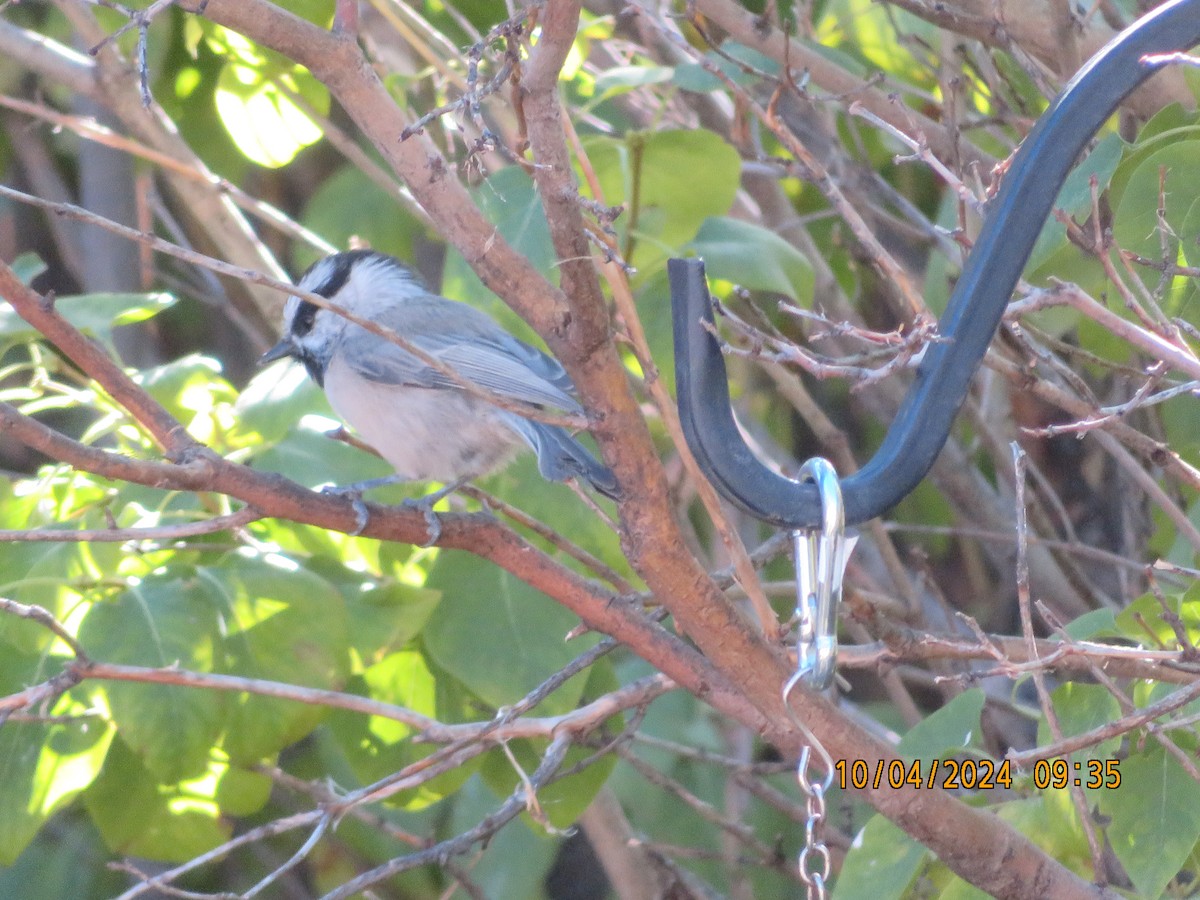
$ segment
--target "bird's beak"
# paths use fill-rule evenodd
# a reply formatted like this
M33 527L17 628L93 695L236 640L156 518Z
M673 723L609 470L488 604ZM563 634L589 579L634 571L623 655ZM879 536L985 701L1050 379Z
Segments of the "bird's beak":
M259 360L259 365L263 366L280 359L294 355L296 348L290 337L285 337L262 355Z

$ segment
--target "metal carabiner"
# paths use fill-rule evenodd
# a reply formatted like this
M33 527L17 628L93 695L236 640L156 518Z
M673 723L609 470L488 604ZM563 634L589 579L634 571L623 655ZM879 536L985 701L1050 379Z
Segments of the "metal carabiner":
M1084 66L1034 127L1014 154L939 324L940 340L928 346L912 385L874 458L842 482L846 521L853 525L884 513L906 496L924 478L948 437L954 419L1067 174L1089 139L1133 89L1158 68L1142 58L1187 49L1200 42L1200 0L1168 0L1117 35ZM814 527L822 518L818 489L786 479L766 468L749 450L732 417L724 362L718 342L709 330L714 316L701 260L671 259L668 264L673 306L677 385L681 418L686 438L702 470L724 496L754 517L785 528Z
M833 466L824 458L812 458L800 470L799 482L815 484L821 499L821 522L819 528L796 530L792 532L797 581L796 619L797 623L797 676L812 689L824 690L833 682L838 647L837 620L842 594L842 582L850 546L846 540L844 512L837 476Z

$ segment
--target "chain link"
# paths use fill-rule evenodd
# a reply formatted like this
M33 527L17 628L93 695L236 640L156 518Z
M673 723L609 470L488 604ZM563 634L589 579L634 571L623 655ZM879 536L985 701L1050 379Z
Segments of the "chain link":
M808 900L824 900L827 896L826 884L831 872L831 853L823 838L823 829L826 812L825 794L826 782L819 780L815 781L810 777L811 747L804 746L797 768L797 781L806 798L805 842L798 856L797 864L800 877L807 887Z

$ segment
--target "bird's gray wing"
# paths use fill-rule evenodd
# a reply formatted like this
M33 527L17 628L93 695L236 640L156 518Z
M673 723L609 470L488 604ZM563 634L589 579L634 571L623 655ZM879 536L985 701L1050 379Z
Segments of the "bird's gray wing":
M466 380L508 399L560 409L569 413L582 413L582 409L570 393L571 383L564 370L554 359L509 335L482 313L465 305L437 297L419 304L410 303L389 311L379 321L463 376ZM433 368L398 345L356 326L348 326L339 349L350 366L370 380L384 383L436 389L461 389L453 379Z

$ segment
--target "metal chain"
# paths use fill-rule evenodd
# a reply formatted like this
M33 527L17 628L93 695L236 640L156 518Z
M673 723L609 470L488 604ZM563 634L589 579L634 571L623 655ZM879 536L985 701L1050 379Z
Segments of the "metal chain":
M797 781L806 798L805 842L798 856L797 864L800 877L807 887L808 900L824 900L827 896L826 884L831 872L831 854L823 836L823 829L826 812L825 791L827 786L826 781L812 779L808 771L811 760L811 745L806 745L802 750L797 769Z

